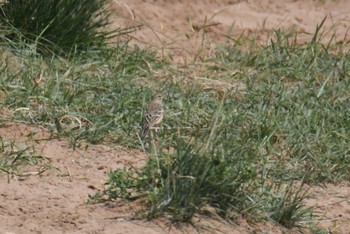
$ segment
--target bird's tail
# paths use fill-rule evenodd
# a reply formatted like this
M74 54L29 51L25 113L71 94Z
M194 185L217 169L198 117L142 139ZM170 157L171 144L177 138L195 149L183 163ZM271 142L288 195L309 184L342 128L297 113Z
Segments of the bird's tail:
M144 139L147 134L149 130L149 125L147 124L145 124L141 130L140 134L139 134L142 141Z

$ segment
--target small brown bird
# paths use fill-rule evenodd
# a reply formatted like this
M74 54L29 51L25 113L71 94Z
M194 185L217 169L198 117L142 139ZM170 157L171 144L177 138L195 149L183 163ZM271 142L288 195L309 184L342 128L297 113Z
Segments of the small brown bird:
M152 98L152 99L148 106L143 120L142 127L140 134L140 138L143 139L147 134L150 128L151 128L160 124L164 116L164 110L162 101L164 97L160 94L155 94Z

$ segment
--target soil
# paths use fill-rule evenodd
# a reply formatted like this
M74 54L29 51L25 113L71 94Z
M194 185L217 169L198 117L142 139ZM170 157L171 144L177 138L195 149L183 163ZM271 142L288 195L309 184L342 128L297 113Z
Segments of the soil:
M0 135L5 143L15 141L17 148L21 149L32 146L37 154L47 157L51 162L46 165L26 168L26 175L9 177L4 173L0 173L0 233L145 233L263 233L294 233L298 230L286 230L274 224L268 223L252 224L240 218L235 224L228 224L216 218L198 217L196 225L173 225L164 220L146 221L133 219L137 204L114 203L104 204L85 204L89 196L104 188L108 171L128 165L141 166L145 160L145 154L136 150L128 150L118 146L108 145L86 145L74 150L67 139L58 139L44 140L50 138L50 132L47 128L6 121L0 127ZM219 0L129 0L119 1L115 0L109 6L112 10L111 20L114 28L129 25L143 25L132 34L132 42L143 47L151 46L160 49L162 56L175 64L191 61L199 54L206 56L216 43L234 43L234 38L242 34L253 36L262 43L268 43L268 38L272 31L280 28L290 32L299 32L300 43L311 38L317 25L327 16L324 29L326 42L334 33L336 41L348 40L349 36L347 32L350 26L350 5L347 0L318 1L306 0L263 0L259 1ZM348 233L350 229L350 184L344 183L338 185L310 186L310 197L306 202L308 206L315 208L317 216L315 226L326 228L332 233ZM1 121L11 118L11 111L2 110Z

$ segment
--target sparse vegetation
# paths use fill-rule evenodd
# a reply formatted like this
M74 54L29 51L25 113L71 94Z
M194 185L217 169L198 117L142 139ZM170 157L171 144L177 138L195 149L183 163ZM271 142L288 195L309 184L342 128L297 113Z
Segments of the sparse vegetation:
M248 40L249 47L239 37L235 46L217 48L216 56L201 62L201 72L215 70L220 78L232 88L239 83L243 88L205 89L194 84L190 86L174 81L169 77L184 75L171 70L167 64L157 59L154 51L130 48L127 42L108 47L106 41L111 34L105 34L102 39L97 31L79 31L71 34L77 24L76 18L68 16L65 28L55 26L56 19L32 16L33 12L52 12L47 8L51 3L34 2L32 12L24 15L16 1L8 1L2 8L1 30L2 52L0 91L4 97L0 105L14 110L13 120L33 124L43 125L51 129L53 136L68 137L75 148L82 141L115 143L143 150L149 158L143 168L127 168L110 172L106 189L90 198L90 202L116 199L143 200L144 207L139 215L148 219L164 215L170 216L173 221L191 222L193 215L217 213L224 219L233 220L240 216L253 220L268 219L290 228L299 227L306 220L312 218L312 211L302 203L307 196L306 183L338 182L349 179L350 162L349 151L350 128L348 103L350 86L348 66L350 58L340 43L334 47L320 43L322 24L317 28L313 39L302 45L280 31L274 32L275 36L270 45L262 47ZM137 134L144 107L153 90L161 90L167 93L165 100L167 113L160 131L143 144ZM100 11L105 1L84 1L92 4L89 15ZM28 33L30 24L18 25L18 19L36 21L40 27ZM154 81L152 70L161 73L166 74L173 72L167 79ZM95 30L106 24L103 16L96 23ZM53 52L50 60L40 52L44 49ZM2 171L8 170L8 159L0 163ZM79 16L79 22L90 21L91 17ZM86 37L92 39L85 44L80 40ZM63 4L72 4L77 1L59 1ZM105 43L97 54L89 52L99 50L101 43ZM62 50L70 59L60 57ZM193 70L191 75L195 78L199 75ZM18 17L11 10L18 12Z
M6 173L9 181L12 176L18 176L39 175L43 172L49 168L49 159L45 157L40 155L35 151L34 147L28 146L24 146L23 144L19 144L13 141L12 142L8 142L0 137L0 171ZM31 171L28 170L31 169Z

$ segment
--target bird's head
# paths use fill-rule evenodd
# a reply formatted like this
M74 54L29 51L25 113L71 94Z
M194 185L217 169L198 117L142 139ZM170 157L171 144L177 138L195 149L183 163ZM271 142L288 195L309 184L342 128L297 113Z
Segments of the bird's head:
M161 94L155 94L152 99L155 101L162 101L163 97L163 95Z

